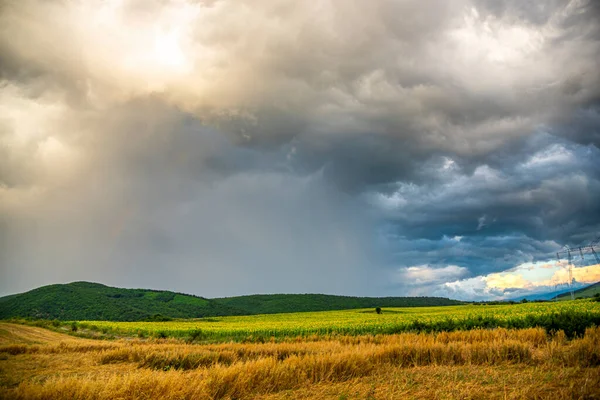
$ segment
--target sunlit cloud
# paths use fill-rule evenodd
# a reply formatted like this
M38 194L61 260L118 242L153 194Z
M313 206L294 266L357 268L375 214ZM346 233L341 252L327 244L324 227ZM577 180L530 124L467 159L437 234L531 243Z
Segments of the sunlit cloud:
M508 299L523 295L550 292L560 289L569 288L569 271L564 263L552 262L539 262L537 263L525 263L505 272L489 274L484 276L445 283L436 291L440 293L451 293L462 298L467 298L475 296L480 299L488 298L501 299ZM585 284L600 282L600 264L572 268L573 283L580 287Z
M600 282L600 263L595 265L580 267L576 267L572 269L572 276L575 281L585 283L591 283ZM550 280L542 281L538 283L541 286L547 286L558 285L562 283L569 282L569 273L567 268L561 268L554 272L553 276Z
M530 288L532 286L531 282L524 279L522 275L518 274L491 274L483 278L486 283L487 287L501 289L515 288L520 289Z

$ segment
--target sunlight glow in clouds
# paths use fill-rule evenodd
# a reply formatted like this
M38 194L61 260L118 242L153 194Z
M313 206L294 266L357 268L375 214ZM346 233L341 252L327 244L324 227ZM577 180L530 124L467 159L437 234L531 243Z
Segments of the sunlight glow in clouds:
M112 86L111 90L130 89L145 91L164 91L168 85L178 82L191 72L197 59L207 55L199 52L200 46L193 46L189 38L194 25L199 23L200 4L194 4L183 1L166 2L157 18L147 12L136 12L135 8L144 6L129 5L119 0L99 1L84 2L72 9L73 20L70 27L87 45L79 49L88 69L97 79ZM61 12L52 8L50 12ZM95 85L101 82L89 82Z
M177 29L170 32L157 32L155 35L155 54L157 62L162 64L166 67L177 69L182 69L189 68L188 63L180 46Z
M529 293L539 293L550 292L568 287L568 270L565 265L554 263L539 262L535 263L524 263L506 272L496 273L474 278L445 283L442 286L441 293L447 293L443 288L448 289L456 296L463 298L471 298L476 297L482 298L508 299ZM600 264L587 266L573 267L573 274L574 282L581 284L591 284L600 281Z
M544 41L544 36L533 27L519 26L508 26L497 20L488 18L482 18L476 8L472 8L464 15L464 24L452 34L459 45L460 50L459 54L467 60L485 60L493 64L509 67L517 67L523 64L526 57L531 57L542 48Z

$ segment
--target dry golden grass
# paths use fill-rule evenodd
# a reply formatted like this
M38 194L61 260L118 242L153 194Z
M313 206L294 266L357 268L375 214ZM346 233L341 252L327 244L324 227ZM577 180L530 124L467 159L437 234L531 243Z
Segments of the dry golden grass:
M600 328L589 329L583 338L568 341L562 332L550 337L541 329L505 330L479 330L432 334L409 334L328 338L320 340L254 344L231 343L208 345L187 344L171 340L140 340L98 341L78 339L53 333L45 337L33 328L0 323L0 397L22 399L140 399L157 398L174 399L261 398L265 399L294 398L370 399L419 398L459 399L470 398L576 398L587 399L600 398Z
M4 345L19 344L35 344L64 341L69 339L68 337L62 334L51 331L47 329L36 327L29 327L25 328L21 325L5 323L0 323L0 346Z

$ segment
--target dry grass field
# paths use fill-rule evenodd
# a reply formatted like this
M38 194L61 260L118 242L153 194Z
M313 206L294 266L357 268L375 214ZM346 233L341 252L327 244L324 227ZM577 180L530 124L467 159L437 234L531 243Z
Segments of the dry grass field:
M262 343L187 344L173 339L125 339L105 341L76 338L35 327L0 323L0 399L235 399L411 399L555 399L559 398L588 399L600 398L600 328L589 328L583 338L568 340L562 332L549 336L540 328L516 330L477 330L430 334L410 334L302 339Z

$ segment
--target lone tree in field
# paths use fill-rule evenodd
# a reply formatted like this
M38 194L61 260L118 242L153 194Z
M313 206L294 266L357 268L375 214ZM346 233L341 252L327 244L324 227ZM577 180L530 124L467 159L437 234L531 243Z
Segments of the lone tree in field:
M381 314L382 313L382 309L380 307L376 307L375 311L376 311L377 314Z

